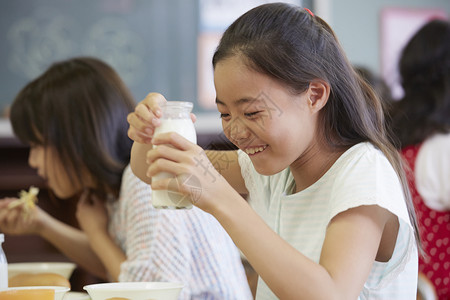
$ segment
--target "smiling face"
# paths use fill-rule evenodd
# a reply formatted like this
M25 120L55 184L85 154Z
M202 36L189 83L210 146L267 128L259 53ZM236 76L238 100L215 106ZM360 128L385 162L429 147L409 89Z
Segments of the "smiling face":
M217 63L214 72L214 78L217 97L216 101L218 109L221 115L224 132L228 139L239 148L249 155L256 169L260 174L267 175L274 174L284 169L299 159L308 147L315 142L314 138L317 116L310 108L308 91L298 95L291 93L288 88L266 75L257 72L247 67L239 56L233 56Z

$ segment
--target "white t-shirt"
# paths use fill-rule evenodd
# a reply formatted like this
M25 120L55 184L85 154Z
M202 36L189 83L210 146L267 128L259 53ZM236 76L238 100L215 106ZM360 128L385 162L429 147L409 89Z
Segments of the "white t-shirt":
M125 252L127 259L122 263L119 281L158 281L181 282L185 285L178 299L221 299L252 299L238 249L217 220L209 214L195 207L189 210L175 210L155 209L151 204L151 190L150 186L138 179L128 166L124 171L120 193L118 201L106 203L110 220L109 225L109 232L115 242Z
M410 223L402 189L396 173L384 155L368 143L362 143L354 146L344 153L320 179L308 188L298 193L290 194L296 184L289 168L272 176L264 176L257 173L245 152L239 151L239 162L242 174L249 192L249 203L258 212L271 228L290 244L307 257L318 263L328 224L333 217L346 210L363 205L380 205L399 217L400 228L394 252L388 263L375 262L358 299L416 299L418 268L418 257L413 228ZM257 299L278 299L260 278L257 289Z
M427 206L435 210L442 211L446 211L450 210L450 133L445 134L438 134L426 140L422 145L418 153L415 164L415 178L416 188Z

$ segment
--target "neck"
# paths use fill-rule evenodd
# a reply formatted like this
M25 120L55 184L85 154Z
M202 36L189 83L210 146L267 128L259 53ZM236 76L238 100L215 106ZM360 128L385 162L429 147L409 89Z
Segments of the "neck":
M290 165L290 169L293 175L296 184L295 191L297 193L309 187L321 178L331 167L342 154L344 151L339 150L339 151L331 149L328 146L324 145L313 144L295 161Z

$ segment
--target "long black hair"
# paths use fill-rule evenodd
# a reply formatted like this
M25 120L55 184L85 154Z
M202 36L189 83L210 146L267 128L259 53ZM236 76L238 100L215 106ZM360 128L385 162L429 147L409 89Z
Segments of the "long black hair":
M213 67L221 60L237 55L241 56L249 68L273 78L285 86L294 94L300 94L308 89L310 82L318 78L325 80L330 86L330 95L327 103L320 113L319 130L331 148L342 150L361 142L370 142L382 151L395 169L401 182L407 203L411 223L415 229L416 239L420 245L420 242L416 219L400 155L392 143L385 125L383 104L371 86L360 76L356 73L348 60L333 31L327 23L319 17L300 7L284 3L272 3L259 6L245 13L227 28L213 56Z
M132 142L127 135L127 114L133 111L135 102L128 89L113 68L100 60L88 57L79 57L52 64L44 73L28 84L19 92L14 101L11 108L10 118L15 135L26 144L50 147L55 150L70 179L85 185L86 179L83 175L83 170L87 170L95 181L99 193L104 194L112 192L118 193L120 186L123 169L129 162Z
M450 133L450 22L443 20L432 20L419 29L403 49L399 63L399 69L404 95L400 101L394 106L392 114L392 122L394 130L400 142L400 147L404 147L419 144L432 135L439 133Z

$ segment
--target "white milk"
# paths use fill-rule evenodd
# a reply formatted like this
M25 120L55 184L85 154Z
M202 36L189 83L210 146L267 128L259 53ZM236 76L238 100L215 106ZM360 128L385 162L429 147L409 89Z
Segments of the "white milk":
M6 263L1 263L0 266L0 290L4 290L7 289L8 285L8 267Z
M152 190L152 205L156 208L187 209L192 208L191 197L171 191L163 190ZM161 124L155 130L154 136L160 133L175 132L186 138L193 143L197 142L195 127L189 116L189 119L161 119ZM157 180L175 177L171 174L166 172L162 172L152 177L152 181Z
M0 290L4 290L8 288L8 266L6 257L2 247L2 243L4 242L4 234L0 234Z

